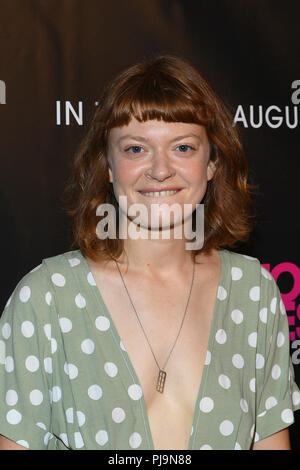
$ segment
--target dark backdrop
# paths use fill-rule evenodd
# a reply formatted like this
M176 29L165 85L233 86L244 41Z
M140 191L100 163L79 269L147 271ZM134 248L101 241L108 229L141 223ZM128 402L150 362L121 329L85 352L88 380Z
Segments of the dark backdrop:
M291 349L297 382L300 386L300 328L299 213L298 206L299 152L300 50L299 31L300 3L296 0L150 0L114 0L0 0L0 153L1 159L0 184L1 238L2 253L1 312L18 281L45 258L70 250L70 236L61 200L62 190L71 167L71 163L103 85L125 67L142 58L159 53L169 53L183 56L193 63L225 100L240 128L249 160L251 181L260 186L256 201L258 225L243 252L256 257L272 272L280 288L289 318ZM296 413L296 422L291 428L293 448L300 449L300 416Z

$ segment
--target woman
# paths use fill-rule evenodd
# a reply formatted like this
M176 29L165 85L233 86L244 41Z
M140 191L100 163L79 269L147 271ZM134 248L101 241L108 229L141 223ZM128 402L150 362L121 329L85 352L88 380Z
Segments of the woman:
M129 67L106 87L86 137L76 157L74 172L66 190L68 212L73 222L74 250L46 259L19 282L6 306L1 319L2 345L6 356L1 372L1 448L67 449L290 449L288 427L294 420L293 412L300 408L300 396L289 354L289 331L285 309L275 280L257 259L229 250L248 239L254 223L247 164L232 118L220 99L194 68L182 59L170 56L162 56ZM202 229L205 234L201 244L187 245L187 239L195 241ZM118 209L106 219L102 207ZM205 205L204 220L197 217L198 209ZM140 208L139 216L131 209Z

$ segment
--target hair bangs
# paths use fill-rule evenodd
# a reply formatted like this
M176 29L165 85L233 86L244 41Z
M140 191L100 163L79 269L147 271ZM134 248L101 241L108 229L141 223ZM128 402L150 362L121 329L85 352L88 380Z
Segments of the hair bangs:
M180 122L197 124L207 126L209 122L207 108L204 102L199 102L199 96L195 97L183 92L182 87L162 84L157 80L144 80L139 86L132 89L128 88L121 93L113 106L113 110L108 123L108 128L127 126L133 117L140 122L144 122L150 120L162 120L166 122Z

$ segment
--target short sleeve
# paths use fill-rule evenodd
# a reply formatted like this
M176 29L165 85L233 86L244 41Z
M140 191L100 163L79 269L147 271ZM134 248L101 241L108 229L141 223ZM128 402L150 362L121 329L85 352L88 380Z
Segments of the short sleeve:
M294 370L290 355L289 328L286 310L277 283L269 272L261 265L260 304L256 361L256 385L257 407L255 441L261 440L291 425L295 421L294 412L300 408L300 391L295 381Z
M51 416L50 392L51 388L51 338L49 316L51 301L51 294L47 289L44 265L41 264L23 277L14 290L5 307L0 320L0 434L29 449L47 449L49 439L53 437L50 432Z

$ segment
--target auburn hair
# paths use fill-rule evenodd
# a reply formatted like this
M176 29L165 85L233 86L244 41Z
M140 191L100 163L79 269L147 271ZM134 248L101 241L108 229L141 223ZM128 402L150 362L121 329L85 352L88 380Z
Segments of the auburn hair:
M205 127L210 145L210 159L216 164L216 170L212 179L207 182L207 189L203 199L204 207L204 243L200 251L208 253L215 248L232 248L247 241L256 223L252 190L258 186L248 183L248 161L242 147L240 136L229 111L219 96L192 65L182 58L169 55L161 55L155 58L144 60L126 69L108 84L104 89L85 136L75 156L73 169L65 186L62 198L65 210L71 219L71 229L72 235L71 248L79 248L84 255L96 260L113 258L117 259L123 251L123 239L100 239L96 233L96 227L99 221L96 210L99 205L105 203L112 203L118 212L118 205L108 173L107 146L109 132L112 128L127 125L133 117L142 122L153 119L168 122L176 122L200 124ZM194 258L199 249L191 253Z

